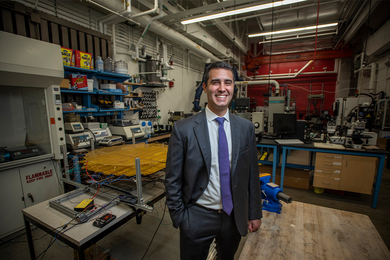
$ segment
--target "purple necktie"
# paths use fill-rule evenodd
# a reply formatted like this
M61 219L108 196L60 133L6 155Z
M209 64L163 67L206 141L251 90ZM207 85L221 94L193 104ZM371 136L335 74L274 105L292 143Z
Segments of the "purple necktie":
M230 168L229 153L227 140L223 125L225 118L219 117L215 119L219 124L219 128L218 132L219 136L218 147L219 152L218 153L219 165L220 179L220 183L222 202L223 210L229 215L231 214L233 207L232 195L231 193Z

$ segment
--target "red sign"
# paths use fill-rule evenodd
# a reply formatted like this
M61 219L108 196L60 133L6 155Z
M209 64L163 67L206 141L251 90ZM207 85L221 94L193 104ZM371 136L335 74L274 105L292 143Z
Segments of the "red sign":
M42 180L46 178L53 176L52 169L49 170L33 174L27 175L26 176L26 181L27 183L31 183L37 181Z

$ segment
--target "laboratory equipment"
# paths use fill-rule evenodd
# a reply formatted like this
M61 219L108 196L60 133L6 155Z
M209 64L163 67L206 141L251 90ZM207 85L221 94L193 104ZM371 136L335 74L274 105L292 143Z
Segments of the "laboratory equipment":
M126 120L116 120L118 121L112 123L109 127L110 130L112 134L121 136L126 140L130 140L134 137L136 138L140 138L144 136L145 134L140 125L138 124L133 125L130 121Z
M264 112L252 112L252 123L254 124L255 130L255 134L258 134L264 131Z
M84 130L83 124L82 124L79 122L67 122L64 124L65 130L66 132L75 133L79 132L83 132Z
M91 141L93 137L91 133L89 131L85 131L83 132L79 132L65 135L67 147L73 150L83 149L88 148L91 146Z
M96 140L97 143L106 137L108 137L112 136L112 135L109 128L101 128L99 122L88 122L82 124L84 128L85 129L89 129L93 134Z
M250 98L248 97L242 97L240 98L236 98L235 101L235 109L238 110L249 110L250 108Z
M0 198L0 203L4 209L0 217L1 224L0 233L0 238L10 237L14 233L24 229L25 224L20 213L25 208L57 196L64 191L60 184L60 178L62 174L61 159L66 160L66 146L61 101L60 85L64 77L64 70L60 45L34 39L6 32L0 30L0 110L1 108L0 119L3 123L0 129L0 145L12 151L13 154L2 150L0 169L3 180L0 184L0 190L7 195ZM17 160L12 160L12 155Z
M266 210L270 212L274 212L280 214L282 209L282 204L280 200L284 201L286 203L292 203L292 197L289 196L283 193L283 190L277 184L270 182L271 176L270 174L266 173L264 174L260 174L260 180L262 193L263 205L263 210Z
M274 134L274 119L273 115L276 113L283 113L285 109L285 98L282 96L276 96L272 97L269 97L268 115L268 119L267 132L270 134Z
M296 127L297 123L296 114L286 114L276 113L274 114L273 115L273 132L277 134L278 135L295 134L296 132Z
M101 145L106 146L110 146L119 145L124 143L122 136L107 136L109 137L105 137L98 142Z

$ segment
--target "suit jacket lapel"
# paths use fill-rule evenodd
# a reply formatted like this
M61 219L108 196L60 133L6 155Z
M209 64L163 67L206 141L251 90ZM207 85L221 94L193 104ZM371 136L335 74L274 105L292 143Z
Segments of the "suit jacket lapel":
M199 113L195 120L196 125L195 125L193 130L199 145L199 147L203 156L203 159L206 165L207 171L208 171L208 175L210 175L211 163L211 152L209 136L208 131L207 120L206 116L205 111L201 111L203 112Z
M240 135L238 127L238 123L235 116L230 113L229 116L230 120L232 144L232 153L231 172L232 177L235 172L236 167L238 158L239 156L240 138L239 134Z

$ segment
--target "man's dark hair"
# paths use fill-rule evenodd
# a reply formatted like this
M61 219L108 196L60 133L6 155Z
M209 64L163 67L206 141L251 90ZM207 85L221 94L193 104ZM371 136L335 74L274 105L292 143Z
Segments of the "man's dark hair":
M234 73L233 69L231 65L225 62L221 61L217 61L213 63L212 63L206 68L204 76L204 81L203 81L207 86L207 84L209 77L209 73L211 69L226 69L231 71L233 75L233 83L234 81Z

